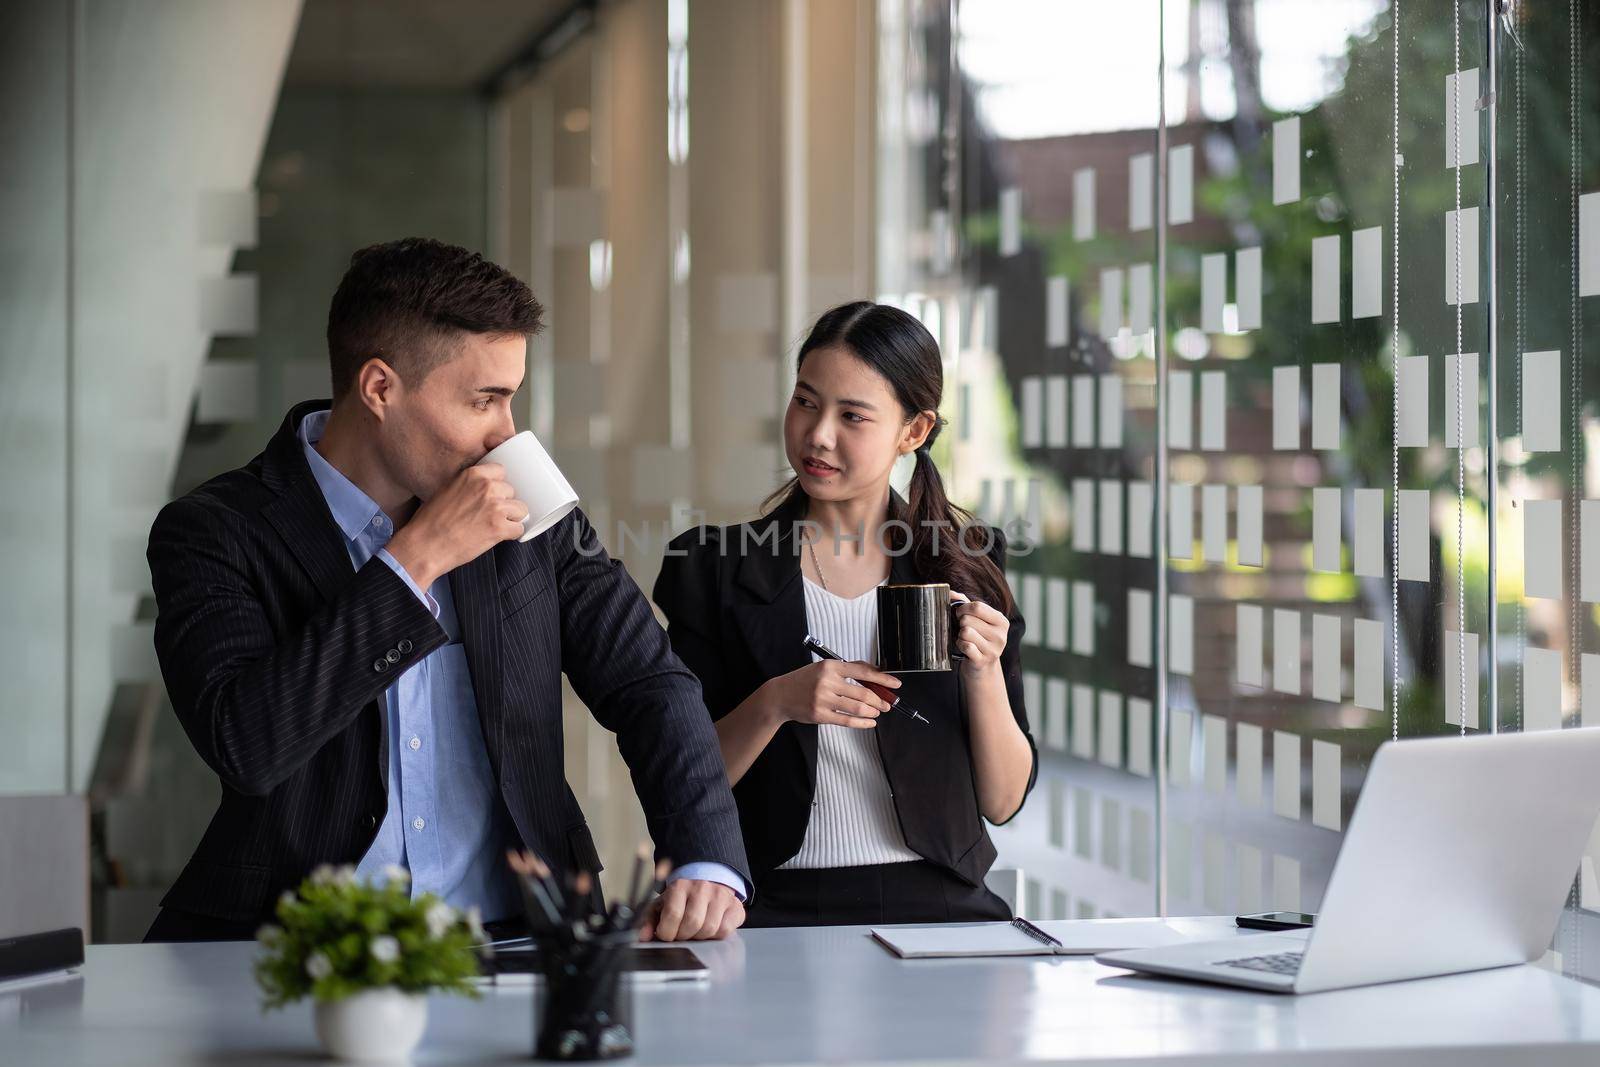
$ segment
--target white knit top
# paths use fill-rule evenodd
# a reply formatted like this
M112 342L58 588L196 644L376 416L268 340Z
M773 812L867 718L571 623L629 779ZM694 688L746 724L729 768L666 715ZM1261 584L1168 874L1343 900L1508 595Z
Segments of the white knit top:
M914 861L922 858L906 847L873 731L823 723L817 727L818 749L814 801L801 850L780 867L806 869L859 866ZM828 592L807 578L804 585L808 630L828 648L848 660L875 662L877 618L876 588L849 600Z

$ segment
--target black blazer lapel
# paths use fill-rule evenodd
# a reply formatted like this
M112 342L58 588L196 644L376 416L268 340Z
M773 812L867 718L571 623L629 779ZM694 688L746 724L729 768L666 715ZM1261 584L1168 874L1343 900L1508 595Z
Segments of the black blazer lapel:
M791 523L775 518L776 540L762 542L741 553L735 581L747 597L731 606L731 613L762 677L773 678L807 666L813 660L803 644L807 624L797 542ZM799 746L811 782L814 787L817 752L816 725L790 722L779 734L791 736Z
M490 550L450 573L449 580L479 715L481 727L492 770L498 783L501 779L501 723L502 691L501 624L498 571L494 550Z
M329 407L328 401L313 401L293 407L265 451L262 467L262 480L278 494L262 511L263 516L283 540L288 551L303 568L324 600L331 600L350 579L353 569L344 539L309 468L298 435L298 425L306 414Z

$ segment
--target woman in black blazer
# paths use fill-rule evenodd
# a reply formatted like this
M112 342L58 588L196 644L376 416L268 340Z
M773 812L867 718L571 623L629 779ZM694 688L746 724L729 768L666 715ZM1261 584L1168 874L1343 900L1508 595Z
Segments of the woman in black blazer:
M996 855L983 822L1004 823L1016 814L1035 779L1037 760L1023 703L1018 648L1024 626L1003 574L1004 538L949 503L929 450L941 427L942 362L936 342L917 319L891 306L860 302L833 309L819 320L798 353L797 382L783 421L787 459L798 475L767 501L768 511L753 523L693 529L671 542L654 590L676 653L700 678L737 800L756 889L746 926L956 921L1010 918L1009 908L982 883ZM960 605L953 645L965 656L954 670L891 676L874 667L876 586L885 583L948 583ZM915 470L904 498L890 488L890 471L904 455L914 455ZM890 707L861 682L889 685L925 722ZM846 659L815 662L802 643L809 631Z

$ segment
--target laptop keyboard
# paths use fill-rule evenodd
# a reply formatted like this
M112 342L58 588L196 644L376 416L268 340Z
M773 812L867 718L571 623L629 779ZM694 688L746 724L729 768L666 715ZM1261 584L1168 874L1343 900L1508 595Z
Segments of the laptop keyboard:
M1219 961L1215 965L1233 967L1289 976L1296 974L1301 964L1303 953L1297 951Z

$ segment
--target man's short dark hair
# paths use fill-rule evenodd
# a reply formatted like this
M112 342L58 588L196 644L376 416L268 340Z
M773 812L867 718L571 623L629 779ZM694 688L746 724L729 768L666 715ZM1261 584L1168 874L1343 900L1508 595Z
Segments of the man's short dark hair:
M420 384L431 371L454 356L462 333L506 336L535 334L542 326L543 309L527 285L503 268L466 249L426 238L408 238L365 247L355 252L330 305L327 334L334 400L344 397L354 385L360 367L374 356L385 360L410 386Z

